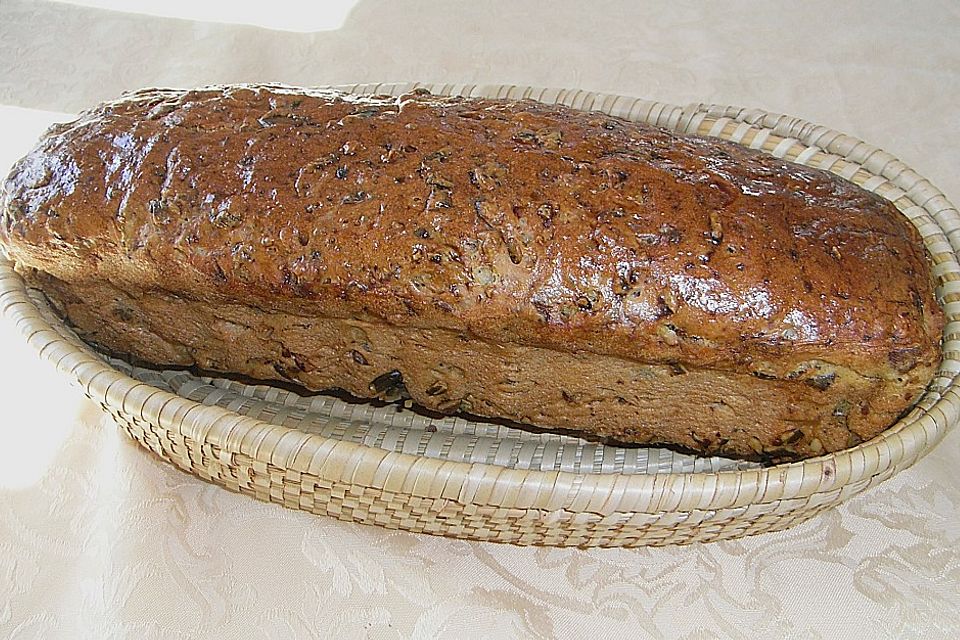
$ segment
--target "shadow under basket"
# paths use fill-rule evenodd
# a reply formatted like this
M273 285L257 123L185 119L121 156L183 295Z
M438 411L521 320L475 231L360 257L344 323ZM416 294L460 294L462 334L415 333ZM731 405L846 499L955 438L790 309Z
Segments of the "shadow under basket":
M960 215L932 184L895 158L850 136L788 116L733 107L697 104L685 107L614 95L531 87L422 84L355 84L338 88L361 94L401 94L423 86L436 94L531 99L602 112L679 131L719 137L800 164L827 170L893 202L918 229L934 262L938 300L946 312L942 366L915 408L879 437L843 451L799 462L768 467L720 458L703 458L662 449L611 446L570 436L454 417L434 417L395 405L349 402L329 394L301 395L283 388L199 375L186 371L145 369L101 354L80 340L52 311L41 294L27 289L10 262L0 259L0 306L35 350L102 406L133 439L165 460L198 477L259 499L344 520L429 534L519 544L593 547L663 545L719 540L784 529L812 517L912 465L939 442L958 417L958 314L960 310Z

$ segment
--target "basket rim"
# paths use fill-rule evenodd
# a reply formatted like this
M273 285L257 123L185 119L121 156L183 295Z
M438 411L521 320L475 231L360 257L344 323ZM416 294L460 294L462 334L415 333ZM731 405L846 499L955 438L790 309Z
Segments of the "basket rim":
M817 493L837 492L910 466L937 443L960 417L960 349L955 350L960 321L949 319L944 335L941 391L930 405L912 412L873 439L851 448L814 458L755 469L644 474L598 473L512 469L489 464L449 461L396 452L311 434L248 417L223 408L200 404L129 377L62 332L70 330L46 321L27 295L27 288L0 247L0 312L6 314L39 355L69 377L108 411L121 412L220 449L220 456L241 454L284 470L310 474L331 481L424 497L495 505L503 487L519 489L518 498L506 508L588 511L592 513L700 511L723 509L809 498ZM924 201L909 198L927 212L950 251L943 259L953 278L943 278L960 285L960 215L939 189L896 158L856 138L791 116L754 109L698 103L686 107L614 94L510 85L460 85L420 83L380 83L324 86L359 93L400 93L423 87L441 95L531 98L592 110L599 104L605 112L615 111L677 130L695 133L705 122L717 130L717 122L762 127L784 139L820 148L825 154L863 166L875 166L906 194L921 193ZM944 309L960 312L960 289L940 295Z

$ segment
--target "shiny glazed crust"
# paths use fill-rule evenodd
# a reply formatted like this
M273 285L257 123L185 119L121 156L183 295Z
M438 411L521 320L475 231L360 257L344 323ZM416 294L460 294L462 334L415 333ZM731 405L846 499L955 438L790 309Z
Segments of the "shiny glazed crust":
M598 114L535 103L430 96L366 97L282 87L238 86L193 90L144 90L86 112L77 121L52 128L6 180L0 238L24 275L43 289L83 335L107 348L161 364L183 365L296 382L313 389L339 387L359 396L408 395L427 408L446 412L459 410L630 442L667 444L698 452L777 462L844 448L880 433L914 402L937 367L942 321L920 235L891 204L836 177L721 141L672 133Z

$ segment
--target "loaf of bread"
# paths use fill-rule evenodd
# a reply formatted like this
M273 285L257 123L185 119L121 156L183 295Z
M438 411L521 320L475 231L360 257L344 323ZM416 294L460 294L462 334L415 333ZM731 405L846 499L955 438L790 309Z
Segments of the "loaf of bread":
M54 126L12 172L5 184L0 239L20 272L46 295L82 336L103 348L153 362L297 383L312 390L338 388L360 397L409 398L424 408L446 413L460 411L627 443L671 446L696 453L777 462L843 449L878 435L916 401L938 366L943 320L922 240L914 227L890 203L839 178L718 140L677 134L611 117L528 101L440 98L421 91L399 97L356 97L331 91L243 85L189 90L142 90L84 113L75 122Z

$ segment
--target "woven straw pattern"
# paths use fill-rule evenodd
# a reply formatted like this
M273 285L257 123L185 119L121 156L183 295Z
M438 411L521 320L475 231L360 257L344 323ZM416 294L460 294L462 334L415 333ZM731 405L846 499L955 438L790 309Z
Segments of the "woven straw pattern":
M719 459L703 459L650 449L623 449L451 418L433 421L388 407L349 404L324 396L304 398L272 387L252 387L229 381L135 368L93 352L53 315L40 297L27 291L9 263L0 261L0 310L9 315L40 355L73 380L136 440L164 459L204 479L263 500L347 520L421 532L521 544L597 546L663 545L722 539L782 529L801 522L908 467L934 446L957 419L960 406L955 380L960 364L958 341L960 290L960 215L932 184L890 155L849 136L791 117L759 111L709 105L677 106L607 94L507 86L390 84L341 87L357 93L399 94L422 85L439 94L526 98L600 111L681 131L721 137L786 159L833 172L891 200L917 226L934 259L939 298L947 314L942 365L927 394L910 414L876 439L843 452L801 462L766 468Z

